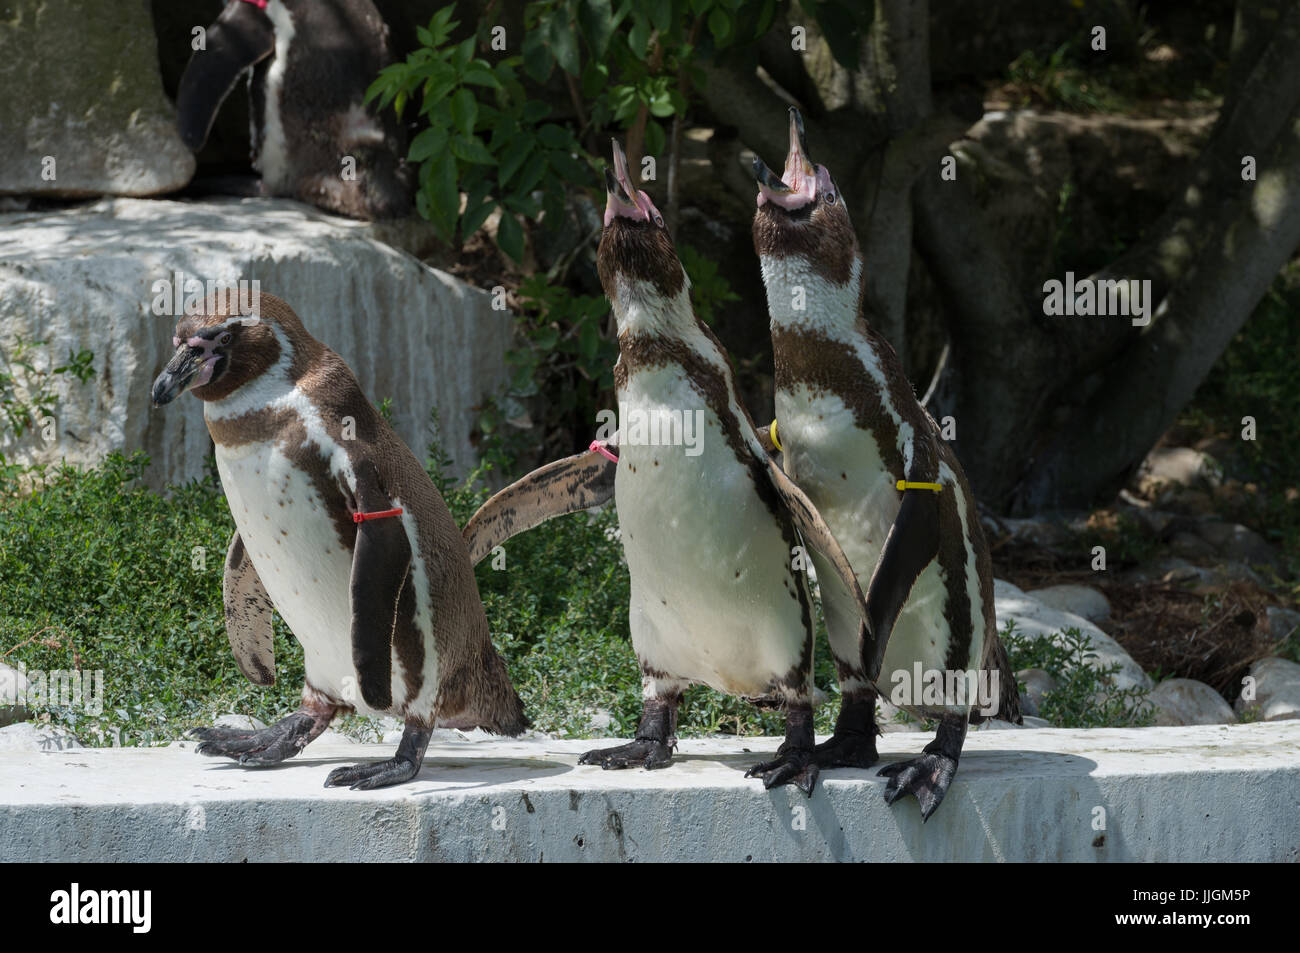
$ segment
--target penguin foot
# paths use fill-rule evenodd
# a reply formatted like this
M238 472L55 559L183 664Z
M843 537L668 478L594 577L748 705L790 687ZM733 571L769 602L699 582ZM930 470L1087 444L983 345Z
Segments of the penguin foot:
M852 731L836 732L829 740L815 746L812 757L820 768L835 768L844 767L869 768L879 760L876 744L876 735L874 731L867 733Z
M793 784L807 796L811 798L820 770L819 763L813 750L806 748L795 748L785 749L784 744L776 759L754 765L746 773L745 777L761 777L766 789L787 784Z
M295 756L317 735L317 719L308 713L297 712L264 729L256 730L244 730L219 727L195 729L190 735L201 742L196 751L201 755L212 757L228 757L246 765L274 764Z
M330 772L325 782L325 787L349 786L354 790L368 790L402 783L415 777L422 765L394 757L384 762L375 762L338 768Z
M599 765L605 770L626 768L633 766L644 766L647 770L666 767L671 761L674 746L655 739L638 739L627 744L605 749L597 749L584 753L579 759L579 765Z
M882 768L877 775L890 778L884 793L885 801L891 805L907 794L915 796L920 806L923 821L928 820L942 801L950 785L957 768L956 760L938 752L930 752L910 761L894 763Z
M400 784L415 777L420 771L431 732L417 723L408 722L394 758L381 762L374 762L338 768L330 772L325 782L325 787L349 786L353 790L368 790Z
M891 805L908 793L915 796L920 806L923 823L931 816L942 801L955 775L967 728L967 713L963 711L959 714L947 714L941 718L935 740L926 746L920 758L888 765L879 771L877 775L890 778L884 794L887 803Z

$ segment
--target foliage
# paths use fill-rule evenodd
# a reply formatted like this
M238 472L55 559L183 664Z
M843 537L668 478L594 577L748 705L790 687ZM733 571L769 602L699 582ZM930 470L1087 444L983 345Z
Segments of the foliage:
M66 363L55 365L52 360L41 361L37 355L46 342L30 342L18 337L8 354L0 353L0 438L7 433L16 439L37 426L42 419L53 415L56 398L55 385L59 377L75 378L84 385L94 374L93 352L84 349L78 352L69 351ZM22 469L8 463L0 453L0 473L15 476Z
M528 95L517 75L521 57L504 57L493 63L475 56L476 36L452 44L451 36L460 23L452 19L454 5L440 9L418 34L421 46L404 61L384 68L366 93L367 101L378 97L382 108L392 105L400 118L408 103L418 103L417 115L428 124L412 140L407 158L419 166L417 209L447 242L452 242L459 224L462 239L476 231L496 208L502 209L497 235L499 247L517 261L523 259L523 234L514 214L536 219L543 209L557 217L562 213L563 189L546 187L540 205L531 193L544 183L551 185L556 178L579 184L594 180L588 167L574 156L580 149L567 127L546 120L551 107ZM467 195L463 213L460 192Z
M1059 638L1041 635L1028 638L1016 635L1014 621L1010 621L1001 634L1014 672L1027 668L1044 669L1056 680L1056 687L1044 696L1039 715L1056 727L1079 728L1139 726L1152 724L1153 714L1146 702L1147 689L1117 689L1111 677L1119 671L1119 664L1096 668L1088 660L1096 657L1090 638L1072 626L1062 630Z

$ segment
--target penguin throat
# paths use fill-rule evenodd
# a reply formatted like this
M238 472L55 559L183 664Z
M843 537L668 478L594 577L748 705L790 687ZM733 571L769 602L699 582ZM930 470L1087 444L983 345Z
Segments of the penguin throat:
M823 275L813 262L800 255L779 256L763 255L759 259L768 300L771 328L814 329L845 338L855 333L859 318L862 261L860 257L853 259L848 282L835 282Z
M241 0L257 7L260 9L265 10L269 0Z
M618 275L616 295L613 305L619 334L680 334L695 327L697 322L690 302L689 281L684 281L682 289L671 297L663 296L651 282Z

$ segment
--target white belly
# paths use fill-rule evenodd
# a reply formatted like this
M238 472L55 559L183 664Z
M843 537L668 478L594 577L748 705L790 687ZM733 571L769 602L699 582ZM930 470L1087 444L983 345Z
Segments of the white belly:
M805 635L797 584L789 569L791 554L776 520L756 493L750 474L725 441L719 419L705 407L701 453L690 457L682 446L620 445L616 484L616 499L622 538L631 576L630 632L639 658L654 669L734 694L755 695L766 692L774 679L787 675L802 654ZM704 405L674 366L636 372L620 397L620 412L667 410L690 413Z
M273 443L257 443L231 448L216 446L217 466L236 525L267 592L286 624L303 646L307 679L313 687L337 700L344 700L369 714L361 699L351 655L350 602L351 551L341 545L323 500L307 478Z
M878 446L858 429L850 411L835 394L812 394L803 385L790 392L780 390L775 398L786 471L815 504L847 556L865 593L901 504L894 478L885 468ZM947 599L946 581L936 559L920 574L891 632L878 685L889 687L889 673L899 670L911 671L918 660L926 669L945 668L950 634L944 610ZM829 628L840 628L844 640L855 634L858 616L851 597L818 559L818 577ZM982 632L982 619L974 630Z

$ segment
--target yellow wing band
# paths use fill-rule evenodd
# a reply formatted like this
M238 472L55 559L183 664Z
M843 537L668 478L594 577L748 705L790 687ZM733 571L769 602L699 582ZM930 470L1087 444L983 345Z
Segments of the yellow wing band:
M779 442L777 435L777 423L776 419L773 419L770 425L769 434L772 441L777 450L783 452L783 448Z
M895 487L900 491L911 489L920 489L929 490L937 493L942 491L942 486L937 483L908 481L904 480L898 480Z

